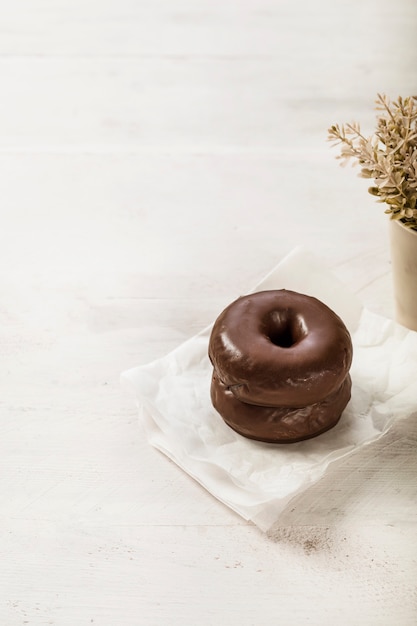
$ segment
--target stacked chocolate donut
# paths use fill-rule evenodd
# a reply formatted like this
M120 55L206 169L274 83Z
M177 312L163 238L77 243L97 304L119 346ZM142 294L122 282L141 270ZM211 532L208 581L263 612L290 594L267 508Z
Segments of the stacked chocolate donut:
M213 368L211 387L211 399L214 407L230 427L245 437L272 443L290 443L313 437L333 427L338 421L351 396L351 379L349 374L352 358L352 344L350 335L343 321L328 307L318 299L288 290L271 290L259 292L239 298L225 309L214 323L209 342L209 355Z

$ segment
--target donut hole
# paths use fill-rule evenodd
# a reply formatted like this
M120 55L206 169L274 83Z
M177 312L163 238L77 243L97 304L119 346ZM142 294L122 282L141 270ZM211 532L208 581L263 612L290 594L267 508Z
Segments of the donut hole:
M289 348L294 345L298 341L294 337L290 326L287 326L281 329L276 329L272 332L268 334L270 341L275 345L284 348Z
M294 316L280 312L273 312L270 318L266 334L269 340L275 345L282 348L290 348L299 342L306 336L307 332L306 326L303 318L298 315Z

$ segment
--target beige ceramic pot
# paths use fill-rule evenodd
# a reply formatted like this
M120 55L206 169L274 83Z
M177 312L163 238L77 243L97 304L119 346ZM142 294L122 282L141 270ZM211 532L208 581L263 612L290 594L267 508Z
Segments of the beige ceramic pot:
M417 330L417 231L411 230L406 228L398 221L394 220L390 220L390 235L393 281L396 309L396 318L399 323L413 330Z

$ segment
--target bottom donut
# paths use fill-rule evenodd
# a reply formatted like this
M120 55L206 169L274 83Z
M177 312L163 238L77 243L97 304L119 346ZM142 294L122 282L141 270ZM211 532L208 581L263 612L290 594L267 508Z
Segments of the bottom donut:
M227 425L240 434L248 438L269 443L291 443L315 437L335 426L339 420L351 396L351 378L348 374L341 386L334 392L318 403L299 408L279 407L267 407L248 404L237 399L219 379L215 372L213 372L211 387L211 398L213 406L221 416Z

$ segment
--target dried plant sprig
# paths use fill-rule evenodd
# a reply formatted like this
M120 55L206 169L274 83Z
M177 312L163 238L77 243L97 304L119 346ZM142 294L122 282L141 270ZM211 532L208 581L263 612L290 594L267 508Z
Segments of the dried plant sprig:
M341 146L340 153L336 158L342 159L342 165L351 160L360 166L360 176L364 178L373 178L375 184L367 189L378 201L387 205L385 212L393 219L401 220L405 226L417 230L417 96L399 97L394 101L390 101L385 94L378 94L376 99L377 123L375 133L368 137L362 134L359 123L354 122L341 125L335 124L328 129L328 141Z

